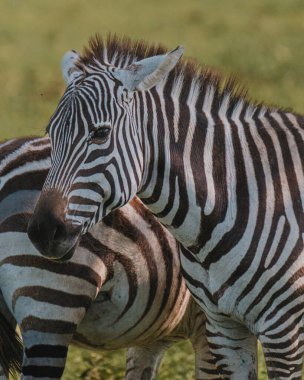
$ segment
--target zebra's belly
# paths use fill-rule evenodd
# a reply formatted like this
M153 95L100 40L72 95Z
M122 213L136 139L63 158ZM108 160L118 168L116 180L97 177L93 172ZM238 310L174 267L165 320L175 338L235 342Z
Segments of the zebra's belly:
M73 339L74 344L83 346L94 349L109 350L138 345L143 345L170 335L179 325L186 313L190 298L190 293L182 287L181 292L185 292L181 303L176 303L171 309L165 310L158 315L157 311L157 307L151 307L148 313L146 311L146 298L139 299L133 307L126 311L125 304L122 299L111 299L111 293L104 291L100 292L95 300L86 313L84 318L78 327Z
M244 260L243 264L240 255L230 260L230 266L226 261L223 266L220 261L216 264L212 264L208 270L204 268L202 263L193 259L194 256L181 255L181 262L187 285L191 293L204 311L209 315L220 313L245 325L255 334L268 329L277 321L285 315L290 314L290 310L296 309L296 316L304 315L303 270L304 254L302 238L295 235L292 239L287 240L283 250L268 255L264 261L264 265L261 265L261 256L258 251L246 253L253 258L250 267Z

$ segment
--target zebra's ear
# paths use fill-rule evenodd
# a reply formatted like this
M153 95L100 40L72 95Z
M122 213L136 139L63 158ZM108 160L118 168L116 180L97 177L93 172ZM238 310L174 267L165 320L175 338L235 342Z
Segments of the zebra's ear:
M61 61L61 66L62 74L64 79L68 86L77 76L84 74L83 73L76 65L77 60L78 61L79 57L79 53L73 50L72 50L65 53Z
M113 73L116 78L121 81L124 87L131 91L137 90L142 91L150 89L163 79L176 65L184 52L184 48L180 46L174 50L166 54L150 57L134 63L123 69L119 69Z

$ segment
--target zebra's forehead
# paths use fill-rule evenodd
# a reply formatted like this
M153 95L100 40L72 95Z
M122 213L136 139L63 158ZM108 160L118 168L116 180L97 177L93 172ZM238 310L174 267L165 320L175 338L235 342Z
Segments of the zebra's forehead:
M83 124L100 122L102 118L105 122L108 119L109 97L111 97L111 93L108 88L102 86L96 80L95 87L92 81L83 80L79 83L74 85L70 85L66 90L50 120L50 124L65 121L69 124L75 119L77 119L77 123Z

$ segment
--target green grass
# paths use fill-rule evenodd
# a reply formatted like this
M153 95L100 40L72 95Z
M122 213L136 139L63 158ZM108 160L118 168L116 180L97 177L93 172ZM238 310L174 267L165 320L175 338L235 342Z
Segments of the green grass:
M124 378L125 364L125 350L103 353L95 353L88 351L81 351L80 349L72 347L69 353L69 360L65 372L64 380L73 380L77 379L88 380L116 380ZM194 358L191 346L188 342L181 342L171 347L166 354L159 373L158 380L165 380L169 379L180 380L194 380Z
M89 36L98 32L102 34L113 32L164 44L170 48L182 43L186 49L186 56L196 58L200 63L215 67L225 74L234 73L248 89L251 97L284 107L291 107L303 113L304 87L304 50L303 46L304 24L304 0L216 0L138 0L134 1L128 0L54 0L50 1L32 0L0 0L0 139L24 135L41 135L64 89L60 71L60 60L65 51L73 48L81 51ZM124 364L121 353L99 355L72 349L65 379L117 379L122 377ZM159 379L192 379L193 359L188 345L182 344L171 349L167 355ZM261 368L260 379L266 379L265 370Z
M121 350L115 352L99 353L87 351L81 351L79 348L71 347L69 351L69 357L64 376L64 380L75 380L79 379L86 380L118 380L123 379L125 367L125 350ZM187 340L174 345L167 351L159 371L158 380L194 380L194 355L190 344ZM259 349L259 360L261 364L259 367L259 379L266 379L267 377L264 362L260 346Z

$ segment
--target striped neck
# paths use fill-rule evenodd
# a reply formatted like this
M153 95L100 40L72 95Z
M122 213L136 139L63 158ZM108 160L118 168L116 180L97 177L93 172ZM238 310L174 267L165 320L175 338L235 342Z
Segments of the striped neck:
M258 196L255 171L252 154L248 145L252 141L252 150L256 144L258 150L262 149L262 144L259 140L253 141L254 136L275 123L283 124L282 118L293 118L291 114L257 105L251 105L241 100L231 108L229 94L219 105L214 95L214 90L211 85L206 90L203 99L194 81L190 85L177 88L178 84L156 88L142 95L138 104L143 108L143 114L149 115L143 122L145 152L144 181L138 195L162 223L166 225L180 242L196 252L209 241L212 233L217 233L221 236L232 228L236 220L238 207L244 207L249 214L252 202L257 202ZM183 101L179 100L180 91L188 92L182 96ZM218 240L213 238L213 244Z

